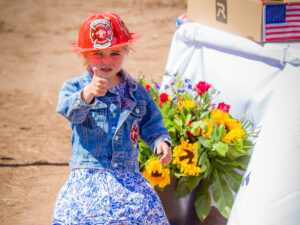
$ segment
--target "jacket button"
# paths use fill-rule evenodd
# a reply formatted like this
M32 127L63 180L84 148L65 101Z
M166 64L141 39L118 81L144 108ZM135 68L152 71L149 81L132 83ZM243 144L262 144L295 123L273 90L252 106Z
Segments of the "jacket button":
M119 138L117 135L114 139L117 141Z
M135 113L137 113L141 112L140 111L137 107L135 111L137 112Z
M116 113L111 114L114 116L112 117L116 117Z
M113 166L116 168L117 166L118 168L118 164L116 162Z

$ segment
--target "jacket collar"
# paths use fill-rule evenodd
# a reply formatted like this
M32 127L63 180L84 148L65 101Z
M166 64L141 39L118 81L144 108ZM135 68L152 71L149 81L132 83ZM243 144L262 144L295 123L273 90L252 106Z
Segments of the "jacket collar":
M129 92L131 97L134 98L133 93L133 92L137 90L137 83L126 71L122 70L119 73L124 81L125 81L126 84L127 82Z

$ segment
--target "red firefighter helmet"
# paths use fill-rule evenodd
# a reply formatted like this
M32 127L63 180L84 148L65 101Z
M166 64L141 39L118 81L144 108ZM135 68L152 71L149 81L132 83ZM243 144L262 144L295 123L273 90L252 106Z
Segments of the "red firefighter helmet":
M121 46L130 44L137 40L140 36L136 33L130 33L127 27L120 17L115 14L111 13L103 13L101 14L97 14L90 16L83 21L80 27L78 39L78 42L71 45L71 49L76 52L92 51L101 49L111 47Z

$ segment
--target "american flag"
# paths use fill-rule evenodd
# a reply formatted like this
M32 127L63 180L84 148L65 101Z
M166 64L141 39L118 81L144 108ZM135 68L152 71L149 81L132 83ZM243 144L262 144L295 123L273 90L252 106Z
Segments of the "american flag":
M264 42L280 41L284 41L291 40L291 41L300 40L300 3L285 3L287 4L264 5Z

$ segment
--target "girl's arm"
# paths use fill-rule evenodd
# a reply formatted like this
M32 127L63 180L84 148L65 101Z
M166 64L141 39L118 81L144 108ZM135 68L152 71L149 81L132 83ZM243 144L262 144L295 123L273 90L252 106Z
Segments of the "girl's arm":
M93 72L94 74L91 83L87 84L82 90L79 86L79 83L72 79L65 82L60 92L59 97L59 101L56 110L59 113L63 115L71 122L75 124L80 124L85 120L87 116L95 96L103 96L106 94L108 87L108 81L105 79L100 77L96 67L93 67Z
M71 123L78 124L82 123L85 119L90 109L90 105L85 103L82 99L81 97L81 93L82 91L79 86L78 82L74 81L74 79L70 79L65 82L61 89L59 93L59 97L58 104L56 110L56 111L66 117Z
M170 138L168 130L164 127L163 118L159 108L148 92L146 90L149 100L146 106L146 113L142 120L141 125L141 130L140 134L141 138L151 148L154 154L158 155L163 154L164 156L166 152L165 150L167 149L165 145L159 147L160 143L164 143L169 146L171 146L171 138ZM165 157L169 159L169 156ZM163 161L166 159L162 160Z

